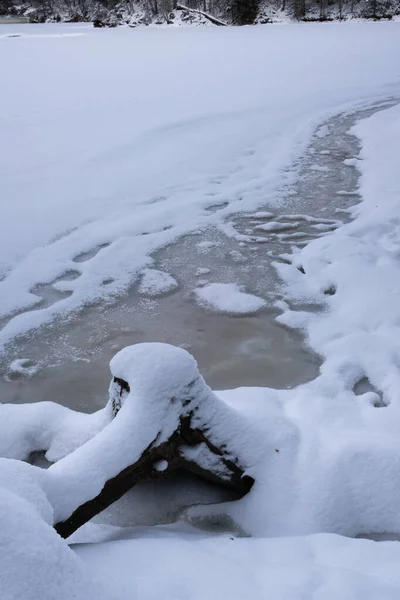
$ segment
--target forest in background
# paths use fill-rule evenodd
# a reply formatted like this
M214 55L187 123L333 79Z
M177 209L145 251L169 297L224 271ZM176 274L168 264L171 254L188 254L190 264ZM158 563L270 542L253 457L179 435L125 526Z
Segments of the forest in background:
M379 19L390 19L400 14L400 0L186 0L182 4L177 0L29 0L22 2L15 0L0 0L0 15L14 17L27 17L30 22L94 22L95 26L110 26L127 25L132 26L167 23L172 24L176 23L198 24L211 22L216 25L243 25L281 21L291 19L309 21L324 21L354 18Z

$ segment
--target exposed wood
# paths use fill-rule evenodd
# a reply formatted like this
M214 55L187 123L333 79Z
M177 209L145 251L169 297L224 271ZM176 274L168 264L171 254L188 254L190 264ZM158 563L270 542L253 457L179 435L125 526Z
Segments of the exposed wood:
M226 449L220 448L210 441L206 434L207 426L202 429L192 427L191 422L192 415L181 416L178 428L167 441L157 445L157 439L152 442L137 461L106 482L102 490L97 496L78 507L67 519L55 525L56 531L65 539L85 523L119 499L137 483L151 479L162 479L178 469L187 470L209 481L237 492L238 498L245 495L251 488L254 482L251 477L244 475L244 469L239 463L238 457L233 459ZM185 449L199 447L199 444L204 444L213 456L212 467L205 468L196 458L185 456ZM167 461L168 465L165 470L157 470L157 463L160 459ZM122 389L126 389L127 384L122 381L118 381Z

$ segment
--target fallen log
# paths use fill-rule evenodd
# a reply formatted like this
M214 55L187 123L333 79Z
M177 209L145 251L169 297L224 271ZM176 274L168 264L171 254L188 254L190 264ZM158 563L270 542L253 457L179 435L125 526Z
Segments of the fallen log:
M227 26L227 23L205 12L198 9L196 9L190 8L182 4L178 3L176 7L176 8L180 10L184 10L193 13L198 14L204 17L217 26Z
M176 470L186 470L206 480L231 490L240 498L249 492L255 480L246 472L248 462L244 456L242 441L235 438L240 431L246 437L246 424L239 415L214 395L193 365L194 359L184 351L164 344L138 344L133 350L126 349L122 360L118 361L118 354L111 364L114 377L110 386L109 408L115 417L105 430L114 427L115 433L111 436L104 430L83 446L48 469L49 483L52 490L51 479L55 475L57 482L57 497L63 497L74 489L78 490L76 499L72 498L57 511L57 501L53 501L56 517L55 529L65 539L81 526L120 498L135 485L146 480L166 478ZM122 467L114 473L105 459L112 450L112 439L118 444L118 432L141 439L141 431L150 425L153 431L150 441L139 454L135 447L135 460L127 461L126 456L120 458ZM107 474L87 491L82 486L85 472L91 473L94 469ZM158 360L152 369L151 352L145 360L138 351L142 346L157 347ZM175 359L181 363L178 376L170 373ZM157 414L162 414L162 420L158 424L149 422L154 416L154 407ZM155 397L147 399L149 408L147 413L144 397L146 393ZM127 363L130 353L133 364L137 358L136 367ZM182 378L188 373L187 379L179 383L182 372ZM165 363L158 359L165 355ZM57 519L58 514L64 518ZM136 385L140 390L135 392ZM80 487L75 486L78 480Z

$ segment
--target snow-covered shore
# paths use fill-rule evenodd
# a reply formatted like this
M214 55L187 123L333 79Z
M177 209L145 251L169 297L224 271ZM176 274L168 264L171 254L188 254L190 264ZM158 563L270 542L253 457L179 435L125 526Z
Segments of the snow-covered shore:
M373 542L352 536L384 534L397 538L400 534L398 507L400 496L398 423L400 419L398 351L397 347L399 315L398 291L398 213L399 191L397 163L399 152L400 106L396 105L373 115L355 126L363 149L348 167L360 169L362 203L352 208L353 221L300 250L281 273L287 283L286 295L288 302L326 301L326 310L320 313L286 310L283 317L290 325L306 327L311 345L326 358L319 379L290 391L244 388L218 394L265 434L265 456L254 453L255 464L250 471L257 481L252 492L237 503L187 509L185 517L187 524L151 529L135 528L130 532L96 525L80 533L73 549L82 562L77 562L55 533L47 529L47 552L60 553L60 562L45 573L30 573L32 596L24 589L24 599L44 593L43 584L60 598L69 598L70 588L54 582L61 572L72 574L86 594L91 585L101 585L104 598L130 598L133 589L139 598L172 597L204 598L225 595L242 599L244 591L259 599L270 593L279 598L398 598L400 587L397 564L399 549L398 541ZM38 518L30 509L25 522L19 514L24 503L9 494L23 495L32 501L43 517L51 522L51 509L29 466L2 465L3 500L6 513L16 514L19 522L8 521L7 528L27 528L8 550L16 553ZM243 539L232 534L202 534L189 527L193 525L212 528L213 520L226 521L227 514L240 529L258 539ZM73 434L73 415L61 428L53 417L45 426L59 435ZM18 433L6 418L3 424L14 438L27 441L32 427L28 420ZM3 564L3 580L15 597L21 597L21 582L16 578L11 587L7 562ZM133 375L146 397L158 382L142 371L143 382ZM10 406L17 424L28 408ZM93 415L92 435L108 422ZM171 364L163 374L151 360L151 370L161 377L171 372ZM194 376L185 364L178 381ZM39 405L29 407L31 413L45 410ZM37 543L34 531L31 540L33 552ZM50 565L45 552L39 559ZM39 537L45 525L36 525ZM364 394L356 387L363 380ZM82 435L76 426L74 437ZM374 391L364 387L367 380ZM21 449L9 442L8 448ZM116 374L128 378L123 370ZM89 428L82 422L81 431ZM71 453L69 464L75 463Z

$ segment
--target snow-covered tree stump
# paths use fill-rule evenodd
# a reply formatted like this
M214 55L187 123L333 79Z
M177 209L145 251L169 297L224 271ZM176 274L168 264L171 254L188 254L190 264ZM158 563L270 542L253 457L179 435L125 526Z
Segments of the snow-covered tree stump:
M162 478L179 469L187 470L207 480L235 491L240 498L251 489L254 479L245 472L248 468L245 446L247 424L239 414L216 397L200 375L194 358L184 350L165 344L139 344L124 349L115 356L110 365L113 377L110 387L110 398L107 408L115 415L109 425L87 443L48 469L46 486L55 510L56 520L55 528L65 539L81 526L121 497L137 483L150 479Z

